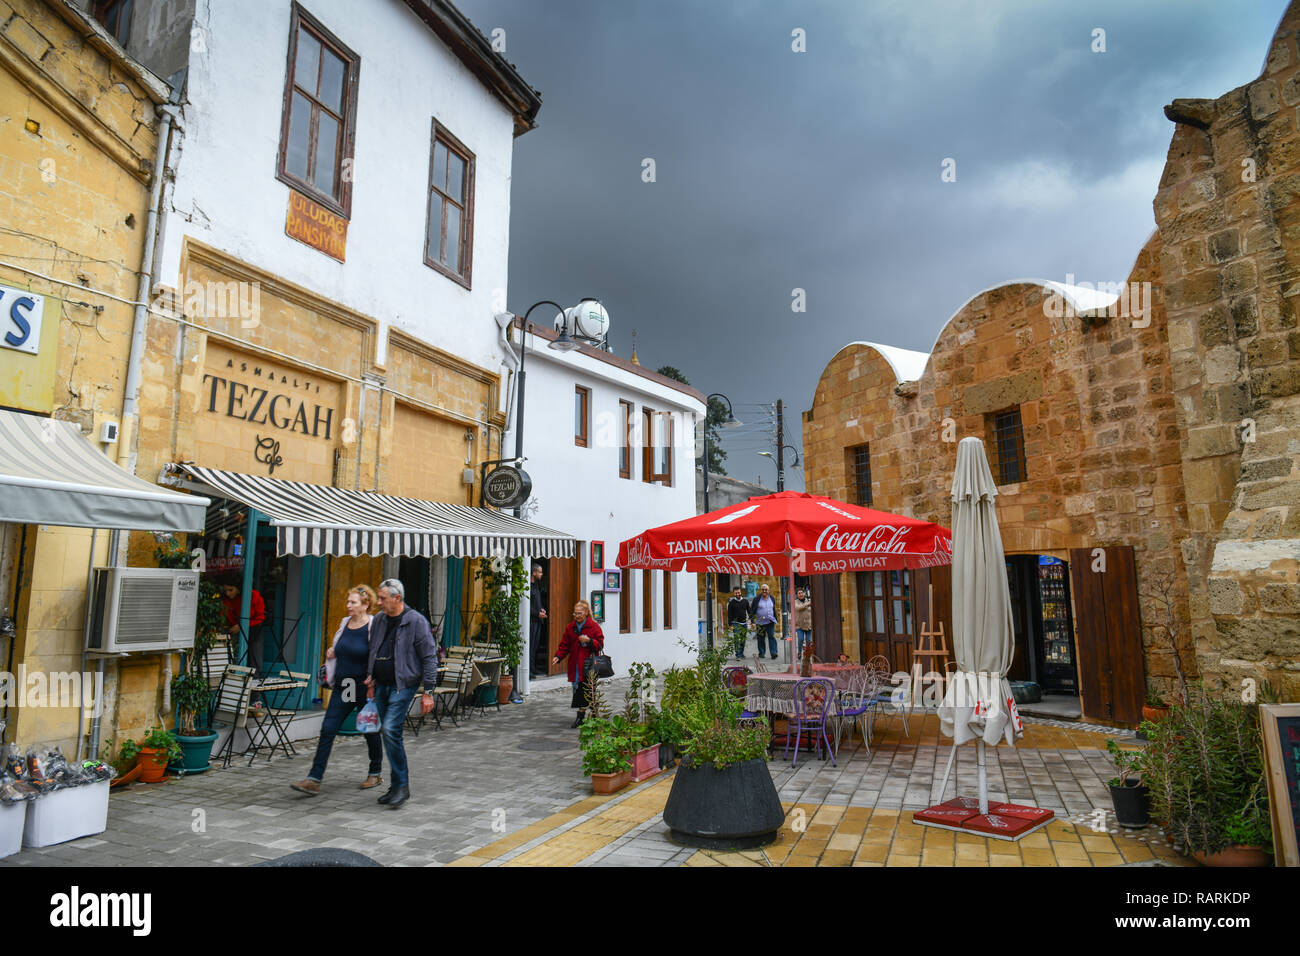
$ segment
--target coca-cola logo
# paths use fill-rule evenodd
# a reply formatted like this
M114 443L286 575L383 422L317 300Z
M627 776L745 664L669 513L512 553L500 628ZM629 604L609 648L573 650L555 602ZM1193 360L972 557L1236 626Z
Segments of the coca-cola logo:
M629 544L627 554L627 567L642 568L658 568L671 569L674 562L670 559L662 559L653 557L648 543L642 538L638 537Z
M705 559L709 573L728 574L741 574L761 576L774 576L773 565L765 558L759 558L741 559L730 556L710 556Z
M878 525L865 531L856 530L840 533L838 523L825 528L818 537L815 552L852 552L901 554L906 552L906 537L911 529L907 527L897 527L886 525Z

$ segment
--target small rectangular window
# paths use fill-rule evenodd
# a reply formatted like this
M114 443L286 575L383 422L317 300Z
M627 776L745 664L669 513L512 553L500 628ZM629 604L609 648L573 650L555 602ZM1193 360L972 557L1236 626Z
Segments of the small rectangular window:
M870 462L869 445L865 444L849 448L850 492L853 503L866 507L872 507L872 484Z
M653 630L653 572L649 570L642 570L642 631L648 631Z
M1019 406L994 413L991 418L994 471L999 485L1016 483L1026 480L1027 476L1023 431Z
M590 390L581 386L575 386L575 445L583 447L589 447L589 422Z
M633 407L630 402L620 400L619 404L622 423L622 433L619 454L619 477L624 478L632 478L632 453Z
M621 586L618 597L620 606L619 617L620 633L630 633L632 629L631 624L632 586L632 575L627 569L620 570Z
M471 286L475 156L435 119L433 123L426 233L425 263L467 288Z
M277 178L344 217L350 216L359 58L295 2L292 13Z
M128 41L133 3L132 0L96 0L93 7L92 15L122 47L126 47Z
M641 441L642 447L642 482L651 483L655 481L655 447L654 443L655 425L655 413L651 409L643 408L642 413Z
M674 435L672 415L669 411L655 414L654 419L656 428L652 455L655 466L654 481L662 483L667 487L672 487L672 477L673 455L672 448Z
M672 572L663 571L663 625L664 629L670 629L673 625L673 597Z

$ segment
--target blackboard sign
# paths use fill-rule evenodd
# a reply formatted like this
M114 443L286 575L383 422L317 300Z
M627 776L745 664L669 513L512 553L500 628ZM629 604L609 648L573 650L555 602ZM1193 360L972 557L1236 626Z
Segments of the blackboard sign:
M1276 861L1278 865L1300 866L1300 852L1297 848L1300 841L1300 703L1261 705L1260 710L1272 816Z

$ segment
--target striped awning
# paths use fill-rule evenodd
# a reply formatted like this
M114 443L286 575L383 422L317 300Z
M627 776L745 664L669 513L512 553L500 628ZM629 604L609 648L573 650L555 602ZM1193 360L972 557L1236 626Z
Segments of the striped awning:
M207 499L164 489L131 475L89 442L75 423L8 410L0 410L0 521L91 528L154 531L189 531L203 528Z
M241 502L266 514L277 531L277 550L280 555L377 555L474 558L502 554L506 557L574 557L575 538L490 509L421 500L230 472L186 464L169 465L170 472L198 483L202 491Z

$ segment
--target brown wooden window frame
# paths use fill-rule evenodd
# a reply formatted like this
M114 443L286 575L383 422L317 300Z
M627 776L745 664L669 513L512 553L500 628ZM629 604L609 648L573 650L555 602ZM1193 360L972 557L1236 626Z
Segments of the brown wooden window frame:
M661 483L667 487L671 487L673 482L673 446L674 432L673 417L671 412L661 412L655 414L656 420L664 421L664 445L660 448L655 448L653 435L651 441L652 452L651 457L652 464L656 459L655 451L661 451L664 471L655 470L651 478L653 482Z
M575 445L582 447L589 447L590 424L590 401L591 389L576 384L575 389L575 401L580 403L575 409L575 416L577 427L575 431Z
M352 177L348 172L355 153L355 131L360 58L298 3L293 3L287 57L285 90L282 105L282 120L276 172L277 179L346 219L350 219L352 191ZM301 180L287 170L291 109L295 88L313 104L309 123L307 169L309 178L316 158L317 143L313 130L318 131L317 111L322 109L339 118L341 144L336 156L335 179L338 195L327 194L309 181ZM344 87L342 96L344 115L340 116L315 98L315 90L310 94L294 83L299 35L303 28L345 62Z
M625 400L619 400L620 412L623 418L623 430L619 461L619 477L627 479L632 478L632 436L634 417L634 407L632 403Z
M670 629L673 625L673 612L672 605L673 597L672 572L664 570L663 573L663 623L664 629Z
M653 483L655 480L654 454L654 431L655 413L651 408L643 407L641 418L642 475L641 480L645 483Z
M469 290L472 284L472 266L476 155L434 118L432 124L428 184L426 195L426 229L423 256L426 265ZM447 203L452 203L461 209L459 241L463 243L463 272L458 273L429 256L429 244L432 228L430 209L432 195L435 190L442 199L439 229L440 246L445 239ZM466 168L464 182L465 198L462 204L434 185L435 151L439 143L465 162Z
M619 625L620 633L631 633L631 612L632 594L631 590L633 577L627 569L621 569L619 573L621 578L619 597L620 606L619 617Z
M92 18L98 22L124 49L127 45L134 8L133 0L96 0L91 11ZM108 19L113 16L113 23Z
M1023 482L1028 480L1022 419L1019 405L987 414L986 421L992 454L991 468L998 486Z
M653 612L654 607L653 592L653 571L645 568L642 572L642 632L654 631Z

